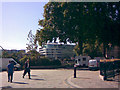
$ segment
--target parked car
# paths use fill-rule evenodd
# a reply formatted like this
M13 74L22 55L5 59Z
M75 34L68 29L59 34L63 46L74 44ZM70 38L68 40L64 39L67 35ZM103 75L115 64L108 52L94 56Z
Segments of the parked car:
M96 59L92 59L90 60L89 61L88 66L89 70L98 70L99 68L99 64L97 60Z

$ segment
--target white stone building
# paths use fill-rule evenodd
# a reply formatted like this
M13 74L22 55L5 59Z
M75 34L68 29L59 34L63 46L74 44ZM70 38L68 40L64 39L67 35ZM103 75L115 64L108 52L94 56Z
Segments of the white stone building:
M39 49L40 54L45 56L46 57L50 58L51 59L70 59L70 58L75 56L75 52L73 50L75 45L63 44L53 43L49 43L44 45L42 46L44 47L40 48Z

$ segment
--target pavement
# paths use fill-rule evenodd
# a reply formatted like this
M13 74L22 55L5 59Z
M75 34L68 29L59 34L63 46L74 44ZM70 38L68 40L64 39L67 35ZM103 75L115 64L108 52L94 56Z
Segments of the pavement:
M31 78L33 79L28 79L28 75L26 75L24 79L22 77L23 71L15 71L14 76L13 83L11 83L7 82L7 73L6 71L2 72L0 72L0 78L2 82L0 84L0 88L5 88L3 89L8 88L6 89L11 88L118 88L118 83L119 85L118 81L111 81L113 80L106 81L102 80L102 79L99 74L99 71L80 70L77 70L76 76L78 77L74 78L73 73L74 75L73 69L34 69L32 70L31 71Z
M77 88L118 88L119 86L117 85L120 85L120 83L118 81L118 77L116 77L116 80L113 80L112 78L107 81L104 81L103 78L99 73L99 71L86 71L88 72L82 71L77 71L77 76L75 79L74 76L70 76L68 79L68 81L69 83Z

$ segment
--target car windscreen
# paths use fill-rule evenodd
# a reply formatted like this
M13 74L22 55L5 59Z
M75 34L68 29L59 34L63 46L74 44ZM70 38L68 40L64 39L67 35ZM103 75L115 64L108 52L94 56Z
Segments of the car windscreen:
M93 65L97 64L97 61L89 61L89 65Z

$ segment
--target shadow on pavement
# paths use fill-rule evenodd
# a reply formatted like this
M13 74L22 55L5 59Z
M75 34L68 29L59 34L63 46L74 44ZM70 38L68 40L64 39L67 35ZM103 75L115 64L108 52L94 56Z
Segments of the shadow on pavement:
M77 70L85 70L89 71L89 69L87 68L79 68L78 66Z
M30 80L45 80L43 79L35 79L31 78Z
M29 76L36 77L37 77L37 75L31 75Z
M22 84L27 84L29 83L19 82L13 82L11 83Z
M78 79L91 79L91 78L79 77L75 77Z
M10 86L6 86L4 87L0 87L0 88L5 89L13 88Z
M120 80L118 79L113 80L115 79L108 79L105 81L111 81L116 82L120 82Z

